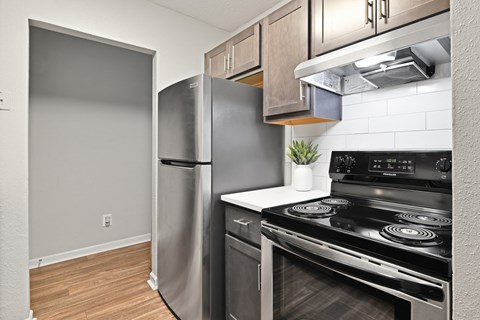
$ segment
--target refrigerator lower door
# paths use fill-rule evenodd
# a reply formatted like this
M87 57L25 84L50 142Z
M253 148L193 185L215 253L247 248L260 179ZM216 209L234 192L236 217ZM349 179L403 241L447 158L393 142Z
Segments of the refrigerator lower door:
M209 319L210 292L209 285L210 278L209 251L209 234L211 187L211 164L193 164L174 162L160 161L158 175L158 289L165 301L180 319L187 320Z

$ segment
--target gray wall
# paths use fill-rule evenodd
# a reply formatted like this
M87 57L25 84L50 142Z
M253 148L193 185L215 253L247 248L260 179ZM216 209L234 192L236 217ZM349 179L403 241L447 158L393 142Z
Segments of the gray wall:
M31 27L30 57L29 172L30 239L30 258L36 258L126 238L151 233L151 210L152 105L152 56L145 54L37 28ZM113 213L113 225L109 228L102 227L102 214Z
M454 187L454 246L453 250L454 264L453 276L454 288L454 320L468 320L479 319L480 299L480 218L480 176L479 172L480 146L480 66L478 62L480 51L479 35L480 31L480 2L476 0L451 0L453 54L452 71L453 93L453 147L454 165L453 169Z

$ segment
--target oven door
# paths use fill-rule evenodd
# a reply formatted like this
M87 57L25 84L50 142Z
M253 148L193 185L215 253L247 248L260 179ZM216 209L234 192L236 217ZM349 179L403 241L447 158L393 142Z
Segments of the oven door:
M354 251L301 235L262 222L262 255L261 320L295 320L441 320L450 320L450 283L409 270Z

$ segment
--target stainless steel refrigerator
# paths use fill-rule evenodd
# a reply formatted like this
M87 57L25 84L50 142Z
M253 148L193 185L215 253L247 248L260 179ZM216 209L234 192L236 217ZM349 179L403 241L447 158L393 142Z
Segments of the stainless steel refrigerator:
M224 306L224 247L225 227L224 208L220 199L222 194L283 185L283 127L263 123L262 89L201 74L170 86L158 93L158 276L158 289L164 300L181 320L210 320L225 319Z

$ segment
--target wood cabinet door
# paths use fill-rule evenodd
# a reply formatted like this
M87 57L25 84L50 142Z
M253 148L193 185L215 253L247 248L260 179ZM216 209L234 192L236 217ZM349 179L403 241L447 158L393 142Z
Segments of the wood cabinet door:
M214 77L222 78L226 78L228 71L228 42L226 42L213 49L205 54L205 64L204 62L205 73Z
M332 50L364 39L375 35L376 30L375 27L376 15L375 0L312 0L312 50L314 55L319 55Z
M264 29L265 42L264 59L264 116L269 116L282 114L299 111L306 111L310 108L307 90L294 76L294 69L300 63L308 59L308 0L293 0L267 17Z
M260 66L261 44L261 28L260 24L255 24L233 37L230 41L231 44L230 49L230 59L228 66L230 67L228 77L232 77Z
M261 251L256 248L226 234L225 245L226 281L226 319L231 320L259 320L261 315L260 302L261 298L260 289L260 275Z
M450 6L450 0L377 0L377 10L378 14L377 19L377 33L384 32L416 21L441 12L449 10Z

